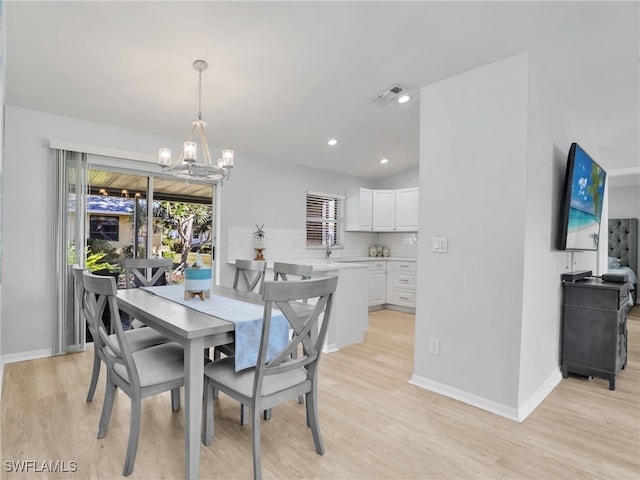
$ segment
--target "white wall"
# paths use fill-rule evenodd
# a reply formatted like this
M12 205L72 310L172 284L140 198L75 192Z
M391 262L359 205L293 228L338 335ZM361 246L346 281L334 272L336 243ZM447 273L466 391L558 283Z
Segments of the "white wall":
M181 140L168 138L91 122L8 106L6 110L6 133L4 183L5 212L4 216L2 304L1 309L2 353L12 360L50 355L51 349L51 332L53 320L54 278L54 254L52 240L53 157L49 147L49 139L56 139L149 154L153 159L159 145L179 145ZM222 188L221 250L218 258L225 258L227 226L252 226L265 223L265 227L304 228L304 195L307 189L343 194L346 189L366 183L364 179L304 168L248 156L237 150L235 169ZM230 283L228 276L222 280Z
M640 219L640 185L628 185L626 186L610 187L608 190L608 218L635 218ZM640 258L640 243L638 246L637 258ZM640 298L637 299L640 303Z
M629 186L609 187L609 218L640 218L640 185L627 185Z
M2 303L1 307L2 349L3 356L11 356L12 360L20 359L22 353L28 357L50 355L53 311L54 288L53 213L53 197L54 179L53 156L49 147L49 139L57 139L153 154L160 145L174 140L147 134L55 115L7 106L5 123L6 133L4 172L4 197L5 201L4 218Z
M306 194L307 190L344 195L351 188L370 185L371 181L358 177L354 177L318 169L312 169L291 164L248 156L244 156L237 160L230 180L225 182L222 191L223 197L222 202L221 235L218 244L226 252L228 227L253 227L264 224L268 243L272 241L269 237L269 229L306 229ZM221 263L220 284L229 285L233 282L233 266ZM265 258L270 258L270 250L264 250ZM226 253L221 256L215 255L220 259L227 259Z
M556 95L536 66L536 58L530 57L529 70L527 170L526 220L524 242L524 267L522 288L523 294L518 402L519 417L527 416L561 379L558 367L561 360L560 344L561 340L562 297L561 274L571 269L569 253L556 250L568 152L572 142L578 142L589 151L596 152L589 138L569 111L561 96ZM576 254L584 268L595 270L596 252L584 252ZM606 239L606 225L603 230Z
M379 180L374 188L381 189L399 189L404 188L417 187L419 182L419 165L417 164L380 180Z
M569 268L567 253L556 250L558 220L568 149L573 140L589 147L589 139L584 136L564 105L537 75L535 60L523 53L422 88L421 94L420 201L420 234L423 240L418 250L418 294L414 375L412 382L521 422L560 381L561 273ZM435 236L448 236L450 253L432 253L430 239ZM440 339L440 356L428 354L429 338ZM595 252L584 261L595 263Z
M527 57L518 56L474 70L422 88L421 92L420 159L420 233L422 241L418 248L418 285L414 369L414 382L473 403L492 404L494 410L512 414L517 405L520 323L522 304L523 250L525 228L527 117ZM449 253L432 253L430 239L435 236L448 236ZM441 340L440 356L427 354L429 337Z

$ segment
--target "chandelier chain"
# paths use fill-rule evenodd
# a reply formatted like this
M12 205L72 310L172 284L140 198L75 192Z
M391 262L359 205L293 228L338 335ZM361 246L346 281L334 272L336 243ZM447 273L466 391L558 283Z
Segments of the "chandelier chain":
M198 97L198 120L202 120L201 107L201 101L202 81L202 69L199 69L199 76Z

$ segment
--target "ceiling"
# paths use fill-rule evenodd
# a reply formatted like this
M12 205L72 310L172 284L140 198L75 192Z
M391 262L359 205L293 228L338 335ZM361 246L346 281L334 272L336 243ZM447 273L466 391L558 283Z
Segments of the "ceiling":
M38 2L5 0L6 28L6 104L148 132L176 139L176 150L188 132L197 110L197 73L192 67L193 60L203 58L210 64L203 76L202 111L211 148L235 148L237 162L247 155L378 179L419 163L419 87L525 51L555 91L573 109L578 123L589 132L601 155L598 160L607 170L639 167L639 94L640 46L639 2L350 2L182 2L153 1L133 2ZM396 82L408 89L413 99L406 104L378 104L373 99ZM335 137L340 143L329 148L327 139ZM378 163L383 156L391 159L385 166Z

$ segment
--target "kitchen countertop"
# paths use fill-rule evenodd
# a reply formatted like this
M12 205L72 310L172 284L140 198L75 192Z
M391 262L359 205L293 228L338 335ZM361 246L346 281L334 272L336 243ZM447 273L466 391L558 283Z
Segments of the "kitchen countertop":
M322 259L295 259L275 260L267 259L267 269L272 269L275 261L286 263L290 263L312 265L314 271L325 271L346 269L353 268L367 268L367 265L356 261L332 259L329 261ZM231 266L235 262L228 262Z
M379 261L381 260L390 261L410 261L414 262L418 259L409 257L335 257L327 261L324 259L311 259L307 258L299 259L289 259L277 260L267 259L267 269L272 269L274 261L279 261L285 263L289 263L313 265L314 271L326 271L353 268L366 268L369 266L363 262ZM229 261L230 266L234 264L234 262Z
M363 262L384 260L389 261L389 260L394 261L417 261L417 258L409 257L395 257L392 256L388 257L337 257L332 259L332 261L337 262Z

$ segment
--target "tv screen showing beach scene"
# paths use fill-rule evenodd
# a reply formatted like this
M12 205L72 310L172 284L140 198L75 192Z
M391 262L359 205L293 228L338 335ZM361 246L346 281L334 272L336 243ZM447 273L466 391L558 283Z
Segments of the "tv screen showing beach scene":
M562 217L560 249L567 250L597 250L599 241L602 210L606 173L577 143L572 143L568 157Z

